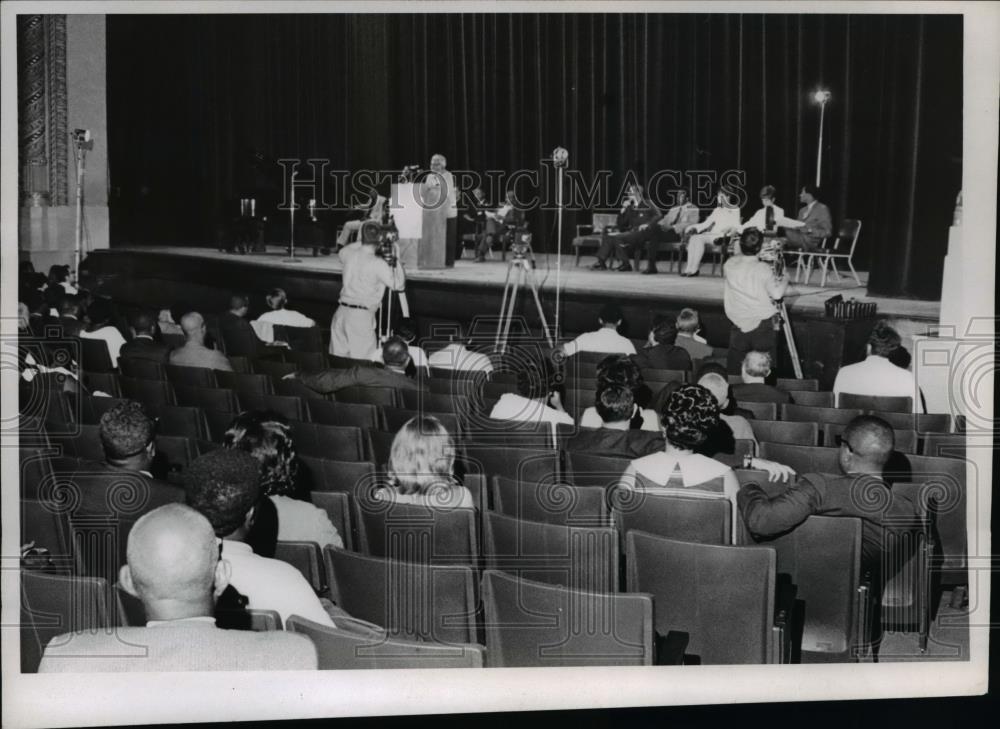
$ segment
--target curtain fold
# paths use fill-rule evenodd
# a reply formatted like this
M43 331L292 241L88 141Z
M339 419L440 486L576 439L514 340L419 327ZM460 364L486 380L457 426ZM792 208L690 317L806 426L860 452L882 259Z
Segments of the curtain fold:
M108 16L108 91L113 243L136 242L207 244L219 212L258 171L245 161L252 150L269 157L328 158L332 169L395 169L443 152L453 169L535 170L557 145L570 150L570 166L590 183L600 170L610 170L616 187L630 170L643 179L664 168L682 172L744 170L749 197L744 214L753 212L761 185L773 184L786 211L798 210L797 187L814 180L819 113L808 94L820 86L831 91L824 127L822 189L836 221L848 216L864 221L855 261L870 273L870 291L881 295L937 298L952 208L962 179L962 20L960 16L650 14L646 15L366 14L362 15ZM539 249L553 249L554 214L535 210L529 217ZM590 211L567 211L564 246Z

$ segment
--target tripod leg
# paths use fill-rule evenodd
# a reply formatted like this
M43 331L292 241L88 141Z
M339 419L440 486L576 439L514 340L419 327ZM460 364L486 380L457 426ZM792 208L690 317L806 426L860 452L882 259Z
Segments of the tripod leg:
M511 294L508 303L508 309L505 314L503 325L502 344L500 352L505 353L513 316L516 309L516 298L521 282L522 277L520 272L515 274L511 289Z
M528 279L530 287L543 328L546 339L550 347L554 346L554 342L549 329L540 300L533 268L527 272Z
M500 312L500 320L497 325L497 330L495 342L495 348L500 352L501 341L504 335L503 334L505 323L508 298L511 292L511 267L508 267L502 298L502 302ZM505 346L507 340L503 339Z

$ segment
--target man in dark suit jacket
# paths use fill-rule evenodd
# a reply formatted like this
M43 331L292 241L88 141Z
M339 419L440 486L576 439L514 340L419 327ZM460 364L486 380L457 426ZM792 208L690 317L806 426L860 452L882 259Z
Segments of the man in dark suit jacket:
M620 261L621 265L617 270L624 272L633 270L629 260L634 247L658 237L662 232L657 224L664 214L645 196L641 185L634 183L629 187L629 195L618 216L617 227L619 232L605 233L600 247L597 253L597 261L591 268L595 270L607 270L607 260L613 255Z
M581 428L578 433L569 439L565 446L566 450L591 453L597 455L636 459L663 450L665 443L662 432L647 431L641 430L642 416L635 403L631 388L613 383L602 388L596 395L595 407L603 423L601 428ZM638 421L633 429L633 419Z
M650 331L647 345L639 352L634 357L636 364L642 369L690 370L692 366L691 356L686 349L676 346L677 329L675 323L671 320L663 318L656 322Z
M258 337L253 327L246 318L249 307L249 300L247 296L240 294L231 296L229 310L218 317L218 328L228 356L240 356L253 358L270 356L281 351L281 348L269 345Z
M187 505L170 503L140 517L128 535L127 562L120 570L119 581L124 590L142 601L147 621L146 627L125 627L110 631L88 631L60 635L50 641L41 660L39 672L144 672L181 671L306 670L318 668L316 650L309 638L284 631L262 631L224 630L217 627L213 614L216 601L230 580L230 564L220 557L220 550L210 521Z
M423 390L427 387L407 376L406 372L410 359L406 343L400 338L395 336L389 338L382 347L382 352L384 367L357 366L346 369L328 369L313 373L293 373L285 378L296 378L309 388L323 394L331 393L351 386L370 387L382 387L403 390Z
M123 345L119 353L119 357L149 360L163 364L167 362L170 349L168 345L154 340L156 321L152 314L147 311L140 311L133 315L130 324L133 336L132 340Z
M59 306L59 317L57 321L63 332L63 336L70 337L75 337L79 335L83 328L83 323L80 318L82 308L80 298L76 295L67 294L62 297Z
M805 224L802 228L785 228L786 249L793 250L817 251L824 239L833 234L832 218L828 206L818 201L819 190L814 185L806 184L801 189L799 198L803 206L798 213L798 220Z
M790 403L794 401L789 393L765 383L766 378L770 376L772 365L770 354L762 351L750 351L745 355L742 365L741 375L743 380L742 384L734 384L732 390L735 397L738 401L759 402Z

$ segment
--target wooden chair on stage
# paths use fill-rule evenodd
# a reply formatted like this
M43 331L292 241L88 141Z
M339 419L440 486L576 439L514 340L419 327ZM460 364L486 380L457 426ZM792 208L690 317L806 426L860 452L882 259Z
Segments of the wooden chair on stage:
M583 248L596 249L602 244L604 228L613 227L617 221L617 214L599 213L594 213L591 224L576 225L576 237L571 241L576 253L575 265L579 266Z

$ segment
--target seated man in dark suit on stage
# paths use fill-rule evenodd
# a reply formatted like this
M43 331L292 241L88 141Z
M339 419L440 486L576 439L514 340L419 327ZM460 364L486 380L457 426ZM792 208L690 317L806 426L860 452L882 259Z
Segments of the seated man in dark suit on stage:
M512 229L517 229L525 227L525 212L517 207L516 193L512 190L507 192L504 205L495 211L485 211L486 223L485 232L477 246L476 255L476 262L485 262L485 256L492 246Z
M806 184L801 188L799 199L803 206L799 211L798 218L804 225L797 228L787 228L785 232L786 250L803 250L809 252L817 251L824 240L833 234L833 227L831 214L829 208L818 200L819 190L814 185Z
M652 235L643 243L647 253L647 267L643 270L643 274L654 274L658 272L656 264L661 244L670 243L681 243L686 228L699 222L700 211L688 198L687 191L680 189L675 192L676 204L658 221Z
M131 317L130 326L133 338L122 346L119 353L119 358L128 358L149 360L163 364L167 363L170 348L167 344L155 341L156 320L151 312L142 309Z
M769 385L765 382L772 372L772 361L769 353L761 351L750 351L745 355L741 368L741 375L743 383L733 385L733 393L738 400L756 402L792 403L793 399L788 392Z
M613 255L621 264L617 270L624 272L631 271L632 267L629 261L635 246L640 245L659 237L663 231L657 225L663 215L645 195L641 185L635 183L630 186L628 197L618 216L617 232L606 233L597 254L597 263L591 266L592 270L606 270L608 266L607 260Z
M309 638L284 631L263 631L223 630L217 627L214 616L215 602L230 580L230 563L220 557L220 550L211 524L203 515L183 504L167 504L141 517L128 534L127 563L120 570L121 587L142 602L147 620L146 627L120 627L112 631L88 631L57 636L47 645L38 670L42 673L190 671L305 670L318 668L315 648Z
M678 332L675 324L672 320L661 318L650 331L647 345L635 355L635 362L642 369L690 370L692 365L691 357L686 349L675 345Z
M650 431L641 429L643 419L641 410L637 407L631 389L623 384L609 383L596 393L595 407L602 422L601 428L582 428L566 442L565 449L606 456L636 458L664 450L664 440L662 431Z
M347 369L328 369L312 373L294 373L287 375L285 379L297 379L311 389L322 394L332 393L348 387L381 387L405 390L425 390L426 386L408 376L406 372L410 362L410 357L406 343L400 337L394 336L386 340L382 348L382 359L385 366L357 366Z

